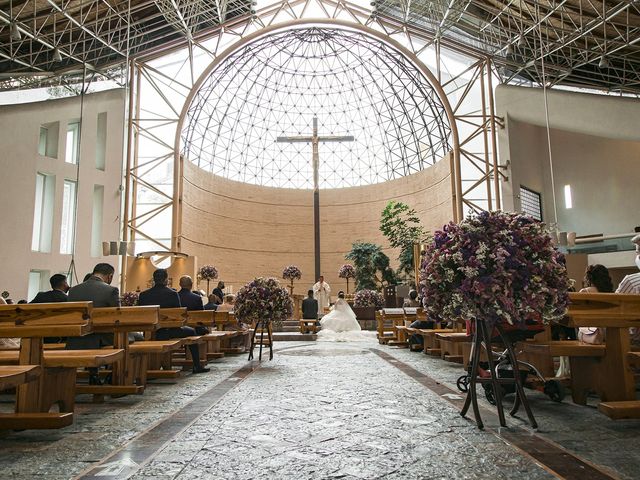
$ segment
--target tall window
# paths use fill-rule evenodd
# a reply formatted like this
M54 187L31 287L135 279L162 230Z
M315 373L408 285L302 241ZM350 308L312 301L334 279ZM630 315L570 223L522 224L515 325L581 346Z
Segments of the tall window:
M107 127L107 112L102 112L98 114L97 123L96 150L96 168L105 171L106 155Z
M91 255L94 257L98 257L102 255L102 228L103 214L104 192L104 186L100 185L94 185L93 200L92 228L91 243Z
M51 244L53 220L55 185L55 176L37 173L36 180L35 198L33 224L32 241L32 251L51 252Z
M28 294L27 298L30 301L36 296L39 291L47 289L48 281L49 274L48 276L49 271L39 270L31 270L29 273L28 290Z
M76 122L68 124L67 128L65 160L67 163L76 164L78 163L79 148L80 130L80 123Z
M542 210L541 197L540 193L534 191L527 188L523 186L520 186L520 194L521 210L522 212L531 216L535 219L541 221L542 219Z
M47 146L48 128L44 126L41 126L40 129L38 149L38 153L44 157L47 153Z
M74 232L75 226L76 200L76 181L66 180L64 182L63 197L62 218L60 244L60 253L65 254L69 254L73 253Z

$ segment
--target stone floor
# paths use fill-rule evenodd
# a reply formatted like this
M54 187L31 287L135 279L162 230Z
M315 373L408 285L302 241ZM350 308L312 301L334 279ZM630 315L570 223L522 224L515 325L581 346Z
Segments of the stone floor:
M500 429L488 403L483 400L486 431L479 431L474 423L460 417L455 382L462 373L461 367L416 353L365 342L352 343L278 342L274 360L248 366L245 356L228 357L215 364L209 374L186 377L174 384L154 384L141 396L131 396L95 404L80 396L75 425L59 431L29 431L0 433L0 478L23 479L111 478L154 479L346 478L495 479L519 478L534 479L554 478L552 458L597 465L599 470L574 471L565 478L640 478L640 421L611 421L591 407L574 406L569 399L558 405L538 392L528 392L540 427L536 433L527 427L525 420L508 418L509 429ZM555 447L556 455L533 458L522 451L547 442ZM2 396L0 409L11 408L10 397ZM408 369L425 380L421 383L407 374ZM428 388L429 382L439 388Z

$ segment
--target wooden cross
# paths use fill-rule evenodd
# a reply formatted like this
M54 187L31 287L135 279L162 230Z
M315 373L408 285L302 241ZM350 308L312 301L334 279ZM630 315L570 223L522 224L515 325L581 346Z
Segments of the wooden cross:
M317 117L313 116L313 130L311 136L291 136L277 137L277 142L292 143L296 143L303 142L312 144L312 157L313 173L314 195L314 244L315 266L315 279L318 279L321 273L320 262L320 230L319 207L319 142L337 142L354 141L354 136L318 136L318 122Z

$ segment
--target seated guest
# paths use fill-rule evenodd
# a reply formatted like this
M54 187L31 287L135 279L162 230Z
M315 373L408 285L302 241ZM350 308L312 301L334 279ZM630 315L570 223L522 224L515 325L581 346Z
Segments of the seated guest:
M178 292L180 298L181 306L187 307L187 310L203 310L203 305L202 298L198 295L192 292L193 282L190 276L185 275L180 278L179 283L181 289Z
M424 329L431 329L435 328L435 322L432 320L428 320L418 319L410 324L409 328ZM409 341L410 345L424 345L424 337L419 334L415 333L410 336Z
M640 272L637 273L626 275L620 283L615 293L636 294L640 294ZM630 241L635 244L636 248L635 254L635 264L640 270L640 235L636 235ZM640 345L640 328L636 327L630 327L631 343L636 346Z
M20 338L0 338L0 350L5 349L15 349L20 348ZM4 298L0 295L0 305L6 305L7 303Z
M232 312L234 307L235 299L235 295L231 294L225 295L223 304L218 305L217 310L219 312Z
M222 304L223 303L224 293L223 291L225 287L225 285L223 281L219 281L216 288L212 290L212 294L216 295L219 299L218 304Z
M181 289L178 293L180 297L181 306L186 307L188 311L195 310L203 310L204 308L202 297L197 294L192 292L193 282L190 276L184 276L181 277L179 282ZM204 335L210 332L205 326L196 326L195 329L197 335Z
M614 291L611 277L608 270L605 266L598 264L594 264L586 267L583 283L584 288L579 291L582 293L611 293Z
M313 290L309 289L308 292L308 297L303 300L302 305L302 319L313 319L317 320L318 314L318 301L314 297Z
M143 306L147 305L156 305L162 308L170 308L181 307L181 305L179 293L167 286L168 278L168 272L164 269L159 269L153 272L154 286L140 293L139 298L139 305ZM177 338L183 338L196 335L196 331L192 327L182 326L183 327L161 328L157 330L155 336L157 340L165 340ZM188 346L190 350L193 362L193 373L202 373L207 372L211 369L202 367L200 361L198 344L193 344Z
M100 263L95 266L91 275L86 281L69 289L68 297L68 301L92 301L95 308L106 307L116 307L120 306L119 291L117 287L110 286L115 272L114 267L106 263ZM97 349L107 346L113 345L113 334L107 333L93 333L80 337L70 337L67 341L66 348L75 350L80 349Z
M66 302L68 301L67 292L69 291L69 287L66 276L62 274L54 274L49 280L52 290L44 292L39 292L30 303L45 303Z
M216 295L212 294L208 296L208 303L204 305L204 310L213 310L215 311L220 303L221 303Z
M412 289L409 293L409 298L408 298L404 300L403 307L418 307L422 306L419 301L418 298L418 293L417 291Z

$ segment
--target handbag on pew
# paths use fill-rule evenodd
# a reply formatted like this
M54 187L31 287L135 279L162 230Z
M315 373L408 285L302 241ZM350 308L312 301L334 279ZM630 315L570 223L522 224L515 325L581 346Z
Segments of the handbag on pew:
M583 343L587 344L596 345L600 345L604 344L605 338L605 331L603 328L593 327L580 327L578 333L578 340Z

